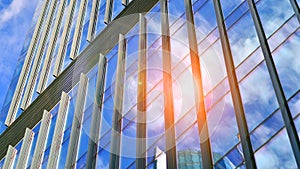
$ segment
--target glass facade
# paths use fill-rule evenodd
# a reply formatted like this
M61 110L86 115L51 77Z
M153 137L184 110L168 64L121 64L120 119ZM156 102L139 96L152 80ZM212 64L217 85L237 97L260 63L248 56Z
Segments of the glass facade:
M210 165L217 169L246 168L300 168L300 146L299 142L300 124L300 72L299 49L300 41L299 22L299 0L191 0L191 8L187 5L190 0L162 0L148 0L154 2L149 11L140 11L134 7L134 2L142 1L139 5L144 6L142 0L133 0L122 6L122 1L104 0L99 1L94 40L87 41L93 1L99 0L88 0L82 30L77 59L71 60L69 57L77 21L80 1L77 2L68 40L61 74L56 77L52 76L64 26L60 26L56 44L52 47L54 51L45 88L39 95L35 84L34 94L28 109L38 103L43 95L50 95L47 89L51 87L64 76L70 76L68 83L72 84L71 90L65 91L71 99L68 107L57 167L63 168L70 154L68 149L72 143L71 139L73 123L78 117L74 112L79 110L77 102L83 101L83 118L79 118L78 147L75 163L76 168L86 168L90 166L97 168L136 168L142 164L144 168L166 168L175 163L178 168L205 168ZM32 26L29 31L0 116L0 142L6 139L9 129L14 127L15 123L5 127L4 122L12 102L14 93L18 80L42 5L45 1L41 1L37 6ZM78 61L84 52L88 53L91 46L104 34L123 33L124 44L109 35L111 41L115 40L117 43L107 50L90 57L93 66L84 72L88 79L85 98L79 97L79 79L73 71L83 71L86 65ZM47 167L59 109L62 105L56 100L48 110L52 115L51 122L42 161L41 168ZM41 121L31 129L35 133L26 168L30 167L39 134ZM279 83L282 87L283 96L279 99L268 59L272 60L275 66ZM250 3L254 3L267 42L263 44L258 30ZM41 68L45 65L44 61L57 13L57 8L63 0L59 0L56 9L44 52ZM199 68L202 87L197 83L194 69L196 63L190 60L196 55L200 60ZM107 2L112 3L112 22L104 25L105 13L108 9ZM129 32L120 30L112 26L123 28L119 24L127 25L125 16L131 14L127 19L137 20L134 25L129 25ZM145 18L146 34L142 36L140 23L138 19L139 12L146 12L139 16ZM14 146L17 151L14 163L16 167L22 144L21 138ZM17 109L16 124L23 113L27 116L30 110ZM61 25L65 25L69 1L67 1ZM166 76L170 76L171 94L167 94ZM166 69L166 52L170 52L169 75ZM0 157L0 169L4 164L7 147ZM169 31L169 49L165 49L166 30ZM105 57L105 66L101 70L97 62ZM232 71L228 71L228 57L232 57ZM141 72L146 73L146 83L140 82ZM292 125L286 125L285 112L290 117ZM90 132L96 127L92 125L97 125L99 138ZM141 60L147 64L145 70L140 70ZM268 46L271 56L266 59L266 45ZM139 97L141 89L145 89L145 98ZM57 91L64 91L64 85L57 86ZM195 43L191 44L192 31L193 27ZM202 100L205 108L199 109L198 104ZM297 136L290 135L293 125ZM161 14L165 6L168 10L168 14ZM93 143L97 151L88 150ZM242 109L237 109L237 100L240 101ZM219 16L223 17L225 24L220 24ZM146 45L146 51L141 52L141 45ZM40 71L34 83L39 83ZM236 77L234 91L232 77ZM203 97L198 97L199 89L203 93ZM146 125L145 131L140 127L141 123ZM250 148L245 146L248 138ZM216 10L219 2L221 11ZM93 124L94 117L100 118ZM164 15L169 19L166 25ZM141 119L140 113L144 113L144 119ZM192 14L192 22L189 14L189 9ZM287 102L281 105L280 99ZM99 49L107 44L101 43ZM25 132L26 127L18 129ZM247 155L252 155L253 159L249 159ZM140 138L141 133L147 137ZM283 112L284 108L291 111ZM295 14L295 4L298 9ZM240 120L246 120L243 125ZM124 71L117 71L123 67ZM174 145L167 144L174 141ZM241 96L236 96L237 91ZM156 153L159 147L160 153ZM170 121L174 117L174 122Z

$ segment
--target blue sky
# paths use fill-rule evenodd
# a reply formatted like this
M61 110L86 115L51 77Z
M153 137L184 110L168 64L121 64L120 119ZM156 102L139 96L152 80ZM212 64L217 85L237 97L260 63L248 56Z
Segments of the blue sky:
M33 17L34 11L37 4L38 0L0 0L0 61L0 92L1 90L0 99L0 109L2 109L3 103L15 68L25 39L26 34L30 26L32 17Z

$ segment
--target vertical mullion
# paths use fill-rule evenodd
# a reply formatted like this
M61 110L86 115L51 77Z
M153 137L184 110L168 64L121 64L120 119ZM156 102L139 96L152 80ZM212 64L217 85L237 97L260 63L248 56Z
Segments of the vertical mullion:
M91 13L90 14L90 18L88 30L87 37L87 41L91 42L94 38L96 26L97 21L98 17L99 3L100 3L99 0L93 0L92 5Z
M5 125L10 126L11 123L15 120L16 116L20 103L22 95L30 68L33 57L40 34L49 3L50 0L45 0L45 1L42 7L41 13L36 24L34 32L25 59L18 81L9 109L8 114L5 121Z
M76 168L76 160L78 152L79 142L80 137L81 133L82 123L86 99L88 84L88 78L85 74L81 73L80 78L77 97L76 98L76 102L74 115L72 125L71 131L69 144L67 156L66 161L65 168Z
M34 133L31 129L27 128L26 129L25 134L24 136L22 145L18 159L17 166L16 164L16 169L23 169L27 168L27 166L29 155L31 149L32 143L34 137Z
M66 53L66 49L69 39L69 37L72 25L73 18L76 6L77 0L70 0L70 4L69 5L65 23L62 35L60 44L57 55L53 72L53 76L58 77L60 73L63 66L64 60Z
M297 4L296 0L290 0L291 5L294 11L299 23L300 23L300 11L298 3Z
M111 22L113 7L114 0L106 0L106 6L104 18L104 23L107 24Z
M73 38L71 50L70 57L72 60L76 58L78 53L78 48L79 50L82 34L83 25L85 17L87 2L88 4L87 0L81 0L80 6L77 19L75 30Z
M174 120L173 89L172 85L171 62L171 55L170 32L169 26L168 9L168 1L166 0L160 0L161 14L161 24L162 42L162 46L163 68L163 79L164 101L164 106L165 104L164 112L165 128L165 132L166 138L165 136L166 145L167 167L167 168L171 168L173 169L177 168L176 144L175 127Z
M214 0L214 6L217 19L218 28L219 30L222 47L227 74L230 87L231 94L234 108L236 117L236 119L241 139L241 143L244 156L245 160L246 167L250 169L254 169L257 168L255 161L254 154L251 143L250 138L248 127L246 119L245 114L241 97L237 77L235 72L235 68L231 51L227 33L226 29L223 15L221 5L219 0Z
M121 139L122 119L124 90L125 68L126 46L126 40L124 36L125 35L119 34L118 58L117 69L115 84L114 103L114 110L112 120L112 127L110 153L110 157L109 168L112 169L118 169L120 164L120 155L121 149L120 151L121 143Z
M37 88L37 93L42 93L44 89L47 82L51 64L52 60L56 45L57 40L63 17L67 0L60 0L60 4L58 8L57 13L56 19L53 27L49 43L47 50L46 55L42 69L40 76L40 77Z
M287 102L278 74L276 68L267 40L261 21L259 17L257 9L253 0L247 0L255 27L262 50L264 57L273 86L280 108L286 128L291 145L296 161L298 167L300 167L300 144L299 139L292 115Z
M201 153L203 168L213 168L213 163L211 149L210 140L207 122L207 121L204 98L202 78L201 71L201 67L199 55L198 50L195 27L194 24L194 19L192 5L191 0L184 0L186 13L186 16L188 32L189 47L190 53L192 73L193 73L194 84L195 103L197 116L198 130L199 135L200 139L200 143Z
M32 99L33 95L33 91L36 83L37 78L40 68L43 56L44 56L44 51L48 37L51 27L57 3L57 0L52 0L46 20L44 26L45 24L43 32L41 36L41 40L39 44L37 52L33 63L32 68L28 81L27 86L25 90L25 94L24 94L22 103L20 108L24 110L25 110L30 103Z
M147 59L147 45L146 24L146 19L141 13L139 16L140 24L139 31L139 35L138 66L138 72L137 103L137 137L136 142L137 140L136 147L136 168L144 168L146 165L146 110L147 104L146 99L147 87L146 85L147 81L146 77L147 71L146 73Z
M47 110L44 110L43 116L41 122L41 124L37 140L33 157L31 165L31 169L36 169L41 167L42 162L44 155L45 148L49 132L50 125L52 116Z
M50 151L47 165L47 169L56 169L58 165L58 160L60 156L61 149L61 145L63 140L63 136L65 128L66 119L68 111L70 101L70 97L67 93L63 92L62 92L59 109L57 115L57 119L56 123L52 140L51 144L51 148Z
M88 148L86 164L86 168L92 169L96 169L96 165L98 150L98 144L100 137L100 132L102 124L101 122L102 118L102 106L104 97L105 81L107 63L107 59L104 55L100 54L98 66L98 71L94 101L93 109L92 120L90 131L90 136Z
M9 145L6 155L3 167L3 169L13 169L13 165L16 158L16 155L17 151L13 146Z

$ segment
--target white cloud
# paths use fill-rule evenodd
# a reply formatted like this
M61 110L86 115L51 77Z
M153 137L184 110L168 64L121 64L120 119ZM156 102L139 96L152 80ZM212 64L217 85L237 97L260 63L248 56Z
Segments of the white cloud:
M3 26L3 25L14 17L16 17L21 11L21 10L25 8L26 4L24 0L13 0L11 4L6 8L1 11L0 12L0 30Z

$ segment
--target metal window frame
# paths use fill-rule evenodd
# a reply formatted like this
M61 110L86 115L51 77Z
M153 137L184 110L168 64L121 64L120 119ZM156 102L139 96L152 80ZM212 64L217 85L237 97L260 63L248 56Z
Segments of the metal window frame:
M51 37L49 43L46 54L42 69L40 74L40 78L37 87L37 93L41 94L44 90L48 79L50 68L53 56L56 46L57 39L59 35L59 33L61 26L64 14L65 8L67 1L68 0L60 0L60 4L58 8L57 13L56 19L54 25L52 29Z
M34 32L26 55L20 75L18 81L12 100L10 106L5 122L5 126L10 126L15 120L17 113L21 100L22 94L25 87L25 85L29 71L31 66L34 53L37 45L44 20L50 0L45 0L45 1L42 7L41 15L40 15L36 24Z
M50 113L46 110L44 110L43 115L41 122L41 126L40 127L38 136L32 160L30 169L36 169L41 167L45 149L47 140L48 138L49 131L52 118L52 114Z
M126 61L126 39L124 35L123 34L119 34L118 55L118 59L116 71L115 89L114 98L114 107L112 121L111 142L110 151L110 155L109 168L111 169L115 169L120 167L120 162L121 144L122 120L123 107L124 97L124 85Z
M27 84L23 98L20 108L24 111L31 102L33 95L33 91L35 87L36 83L37 77L38 76L43 56L44 56L44 51L50 30L51 28L52 22L56 8L57 2L59 0L52 0L51 4L49 8L48 14L44 25L45 25L43 29L44 29L40 38L41 39L35 56L31 70Z
M272 83L276 96L282 115L286 128L289 139L294 155L296 162L298 167L300 167L300 143L299 139L293 118L288 104L281 84L277 70L272 56L266 36L259 15L254 1L252 0L247 0L253 21L263 54L266 64Z
M216 17L220 36L225 64L232 99L233 103L234 110L238 127L243 153L245 160L246 167L250 169L255 169L257 168L254 156L254 154L251 142L247 123L241 96L238 82L237 77L235 72L235 68L232 55L228 37L226 28L223 14L221 5L219 0L213 0Z
M87 153L86 168L94 169L96 168L96 164L98 152L98 143L100 138L100 134L102 123L102 111L104 95L105 84L107 65L107 61L106 57L102 54L100 54L99 59L98 67L98 71L94 101L93 109L91 126L90 131L90 135L88 149Z
M168 1L166 0L160 0L161 23L162 45L163 70L163 74L164 106L165 104L164 111L165 134L166 158L167 156L167 168L177 169L177 158L176 141L174 121L174 116L173 89L172 85L173 85L172 79L171 64L171 52L170 33L169 22L168 5Z
M299 23L300 23L300 11L299 6L296 0L290 0L291 5L297 18Z
M65 166L65 168L76 168L76 161L78 153L79 146L79 142L81 134L82 123L83 119L84 111L85 106L89 80L87 76L85 74L81 73L80 78L78 90L76 98L75 110L73 119L72 124L69 143L67 156Z

